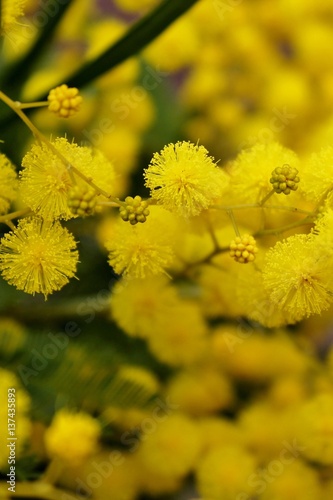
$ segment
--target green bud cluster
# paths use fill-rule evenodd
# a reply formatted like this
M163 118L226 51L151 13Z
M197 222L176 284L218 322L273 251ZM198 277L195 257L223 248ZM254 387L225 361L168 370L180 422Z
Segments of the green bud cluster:
M78 215L82 217L88 216L94 213L97 201L97 195L95 191L87 186L88 187L83 187L76 185L70 191L68 197L68 205L70 209L73 214Z
M290 194L291 191L296 191L298 188L298 184L300 180L298 176L298 169L291 167L287 164L285 164L281 167L278 167L272 171L272 176L270 182L272 185L275 192L279 194L283 193L286 195Z
M122 206L120 209L120 214L121 218L125 221L129 221L133 225L137 224L138 222L143 223L145 222L147 217L150 213L148 209L148 201L142 201L142 198L139 196L132 197L128 195L125 200L126 207Z

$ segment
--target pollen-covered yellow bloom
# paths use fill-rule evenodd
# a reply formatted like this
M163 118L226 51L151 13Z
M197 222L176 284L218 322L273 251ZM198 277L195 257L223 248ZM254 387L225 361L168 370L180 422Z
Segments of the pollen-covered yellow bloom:
M52 220L60 218L67 220L75 216L68 205L68 197L74 184L69 171L71 164L87 177L92 180L102 189L112 194L113 184L115 175L112 163L99 151L86 147L79 146L74 143L69 143L66 138L57 138L52 144L66 160L67 164L45 144L35 143L24 157L22 163L23 168L20 178L20 189L23 201L37 214L48 220ZM76 184L86 187L87 183L73 172Z
M207 453L199 463L196 471L197 487L203 499L216 500L234 500L241 497L240 494L247 495L243 498L249 498L254 491L254 487L248 479L254 474L256 467L256 462L254 456L240 446L235 444L216 447Z
M170 400L180 405L180 408L187 413L194 416L201 416L214 413L214 412L224 410L232 406L234 399L233 389L230 380L221 372L215 367L204 365L183 370L177 373L169 382L166 389L166 393Z
M287 165L291 168L297 168L299 160L295 153L276 142L272 142L267 144L258 143L251 148L243 150L230 165L229 172L231 177L230 182L230 199L238 203L249 203L258 202L266 196L272 189L270 181L272 175L272 171L278 167L286 166ZM273 201L281 204L282 197L276 196Z
M297 414L297 433L296 437L300 445L303 456L310 461L316 462L323 465L333 465L333 395L330 393L323 393L315 396L303 404Z
M87 458L98 450L98 441L101 431L99 422L88 414L82 412L78 413L73 413L65 409L61 409L55 416L50 426L46 431L45 436L45 441L46 449L50 457L57 457L71 465L76 466L85 462Z
M16 196L17 190L17 180L16 173L14 167L5 155L0 153L0 215L8 212L10 206L10 202L14 200Z
M172 215L160 207L151 207L151 213L146 222L143 224L132 226L121 220L119 222L114 229L113 237L105 244L109 252L109 263L117 274L123 274L130 278L142 278L153 275L163 273L173 261L173 242L175 234L175 222Z
M148 344L150 349L157 359L172 366L188 366L202 359L205 355L208 347L207 342L207 327L199 309L193 302L183 300L181 304L171 310L169 316L160 317L156 324L156 329L155 334L150 335L148 339Z
M156 429L145 436L145 437L137 451L137 458L148 470L166 477L176 477L183 476L189 472L195 464L199 454L201 446L201 433L194 421L184 414L178 413L168 415L166 419L156 424Z
M145 171L145 184L151 191L151 196L161 205L172 212L184 217L196 216L203 210L208 208L216 199L220 197L227 186L227 176L214 162L213 158L208 156L208 151L202 146L195 145L189 142L178 142L174 144L169 144L159 153L155 153L149 166Z
M60 290L75 274L78 258L78 254L73 236L57 222L53 223L44 221L38 218L29 218L20 220L15 231L11 231L2 238L0 245L0 268L2 276L13 286L30 294L40 293L44 294L45 298L55 290Z
M196 59L200 50L200 39L195 25L189 17L181 17L164 31L144 50L143 55L153 67L158 67L161 71L174 72L193 64Z
M163 317L169 317L174 307L181 302L179 297L178 299L176 288L171 285L169 279L165 276L152 276L152 277L141 279L122 280L116 284L112 291L110 306L112 317L123 330L131 336L136 336L146 338L156 332L156 323Z
M306 198L312 201L318 202L330 191L332 191L333 185L333 165L332 161L333 153L333 146L327 146L319 151L318 153L314 153L307 159L303 162L302 181L300 187Z
M263 283L269 299L281 309L285 309L299 320L327 309L332 301L332 277L333 265L331 248L327 248L325 253L313 235L298 234L290 237L278 243L267 252L263 272Z
M286 466L282 462L278 462L281 470L281 474L275 474L274 480L265 482L258 474L257 483L263 491L259 498L262 500L291 500L298 499L306 500L323 499L323 491L320 483L319 476L315 468L304 463L298 459L294 460L290 457L291 464L288 459Z

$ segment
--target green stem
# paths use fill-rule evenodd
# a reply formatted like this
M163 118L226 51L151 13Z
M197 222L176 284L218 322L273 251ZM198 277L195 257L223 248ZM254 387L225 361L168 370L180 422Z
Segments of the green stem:
M18 101L17 100L17 104L18 104L20 109L27 109L41 107L45 107L49 105L50 104L49 101L42 101L27 103L22 103Z
M267 229L261 230L257 232L252 236L257 237L268 235L279 235L291 229L292 229L303 226L303 225L312 224L314 223L313 216L310 215L299 221L296 221L287 225L281 227L277 229Z
M46 469L43 475L40 479L40 483L45 483L49 485L53 485L56 484L56 483L64 469L64 465L62 461L56 458L52 459L54 460L51 460Z
M262 207L265 203L275 192L275 190L273 189L259 202L259 206L261 206Z
M30 208L25 208L27 209L24 209L0 216L0 223L7 223L7 222L17 218L23 217L31 214L32 213L33 213Z
M42 134L21 109L20 105L21 103L17 101L15 102L0 90L0 99L12 109L21 119L40 142L44 142L47 146L62 162L67 169L73 183L74 185L76 182L74 175L74 173L83 180L89 185L99 194L117 203L120 201L96 185L92 180L92 179L86 176L65 158L51 142Z
M298 207L287 206L281 205L265 205L264 208L261 204L257 203L252 203L254 204L244 204L224 206L222 205L213 205L208 208L215 209L224 210L226 211L242 209L255 208L259 209L260 208L280 210L282 210L309 215L314 215L315 211L312 212L297 208Z
M236 236L239 237L240 237L240 234L236 221L232 210L227 210L227 213L229 217L235 232Z

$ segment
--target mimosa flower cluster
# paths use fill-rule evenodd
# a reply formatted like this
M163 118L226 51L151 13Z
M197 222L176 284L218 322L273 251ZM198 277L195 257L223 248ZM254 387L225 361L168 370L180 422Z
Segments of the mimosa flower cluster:
M199 0L136 56L138 41L151 39L156 24L170 23L170 14L191 4L191 0L131 0L59 2L51 15L51 3L32 0L1 0L0 149L0 378L1 402L11 386L17 393L17 496L74 499L79 493L94 500L137 500L141 498L180 498L190 487L194 498L205 500L331 500L333 496L333 358L332 340L333 260L332 33L333 4L328 0L231 2ZM4 437L1 433L0 471L5 476L9 469ZM146 15L147 19L128 32L129 24ZM6 429L6 407L1 408L1 429ZM24 144L23 125L32 132ZM43 15L49 18L42 28L37 27ZM39 41L53 38L45 48ZM130 56L115 68L126 52ZM0 490L8 488L3 479Z
M209 265L222 259L227 249L237 263L253 263L257 255L261 258L249 273L258 285L251 292L251 301L255 304L263 292L268 298L268 305L275 315L269 314L268 323L261 317L260 322L269 326L279 326L296 322L312 314L319 314L331 305L333 286L330 271L333 261L330 249L331 191L333 183L328 169L323 187L320 176L316 183L314 166L315 155L301 165L295 153L274 142L266 145L259 144L242 153L225 167L218 165L203 146L184 141L169 145L154 155L143 175L152 197L144 201L138 196L121 201L113 195L115 172L112 164L100 151L69 142L65 137L49 141L41 137L25 155L22 161L22 169L17 180L14 168L3 154L1 158L2 185L7 187L3 198L3 213L7 211L17 195L27 207L14 216L28 216L18 223L1 241L0 258L2 276L19 289L31 294L42 293L46 296L65 285L75 274L78 258L74 238L58 222L81 216L85 217L112 207L119 207L119 219L112 219L112 237L106 243L110 264L116 273L128 278L144 278L160 274L190 276L200 285ZM235 283L232 300L240 300L239 311L251 319L258 319L255 309L242 299L249 285L241 270L228 270L228 274ZM282 234L293 229L303 229L303 234L292 234L286 239L278 237L269 245L263 240L266 235ZM202 228L195 241L192 227L197 222ZM230 227L234 229L236 238L226 240ZM190 255L186 255L186 247L191 247ZM299 184L300 189L289 204ZM223 263L217 264L223 274ZM243 215L251 210L251 218Z

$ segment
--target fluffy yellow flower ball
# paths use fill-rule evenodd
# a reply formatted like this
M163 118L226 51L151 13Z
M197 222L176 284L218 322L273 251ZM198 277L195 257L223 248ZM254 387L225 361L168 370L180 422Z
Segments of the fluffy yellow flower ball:
M146 186L150 189L152 198L165 208L183 217L188 217L197 215L212 204L220 197L227 186L227 175L214 163L213 158L208 156L208 151L202 146L195 145L188 142L178 142L166 146L161 152L154 155L149 166L145 171Z
M0 248L0 271L5 280L18 289L30 294L42 293L46 299L48 295L61 288L75 275L78 259L78 254L73 236L69 231L61 226L59 222L54 223L37 218L28 218L20 220L16 229L8 233L1 239Z
M198 458L201 447L201 437L200 432L196 424L188 417L180 413L178 414L171 414L164 420L158 423L154 432L145 435L136 453L138 460L142 462L144 466L154 474L169 477L180 477L186 475L194 466Z
M258 488L265 489L260 496L260 500L293 500L297 499L308 500L316 500L323 499L319 477L315 469L294 458L295 462L283 464L281 461L271 461L271 470L275 472L269 474L270 468L269 464L267 477L269 477L268 481L261 480L261 485L257 480ZM288 460L292 460L291 456ZM280 472L279 475L275 473Z
M0 351L2 355L7 359L9 359L17 353L22 350L25 343L26 337L26 333L25 329L22 325L11 318L0 318Z
M162 274L172 263L174 254L173 248L176 226L171 214L162 208L153 206L150 210L150 215L145 223L133 226L121 220L115 226L112 238L106 242L106 247L109 252L109 263L117 274L124 274L128 279L137 278L143 278L158 274Z
M302 448L302 455L309 460L324 465L333 465L333 395L330 393L317 395L303 404L297 415L297 419L298 423L296 433L297 438Z
M110 306L111 316L117 323L128 335L146 338L155 333L156 329L156 323L162 317L169 316L172 312L173 307L179 304L180 300L177 296L176 288L172 286L169 279L164 276L154 276L149 278L128 280L124 279L118 282L113 289L110 301Z
M17 189L17 178L14 166L12 164L5 155L0 153L0 215L7 213L9 209L11 202L16 199Z
M75 217L68 204L68 196L75 184L86 187L86 182L74 173L75 183L70 175L69 164L71 164L106 192L112 194L115 175L113 166L100 151L68 142L66 138L58 138L51 143L61 156L59 156L44 143L36 143L25 155L22 162L23 169L20 175L20 191L24 202L37 214L48 220L61 219L69 219Z
M263 268L263 278L264 288L269 298L279 309L284 310L294 315L295 319L299 320L314 314L318 314L327 309L332 301L333 284L331 277L333 266L333 253L331 248L322 249L318 244L316 238L311 235L298 234L279 242L267 252L265 264Z
M240 446L234 445L227 445L212 449L206 454L198 465L196 472L197 484L199 492L204 499L215 500L229 500L242 499L241 495L251 495L253 488L249 483L249 478L255 472L256 462L253 456ZM247 499L247 496L242 497Z
M299 160L295 153L276 142L272 142L267 144L259 143L248 149L243 150L234 161L230 163L228 170L230 174L230 187L229 194L230 200L236 203L252 203L259 202L273 189L270 180L272 171L276 168L283 165L288 165L293 168L297 168ZM274 203L279 203L283 202L282 198L274 194Z
M69 464L75 466L82 464L87 458L98 450L98 441L101 431L100 425L97 420L85 413L73 413L65 409L57 412L50 426L45 433L45 444L49 457L56 457Z
M166 388L166 393L172 401L179 405L182 410L194 416L207 415L227 408L231 406L233 402L233 392L231 384L227 377L212 367L206 366L185 370L178 373L171 379Z
M204 357L208 346L207 339L207 326L198 308L190 302L183 301L183 303L173 308L168 317L162 317L156 323L156 332L148 337L148 346L157 359L172 366L188 366L193 363L198 361Z

